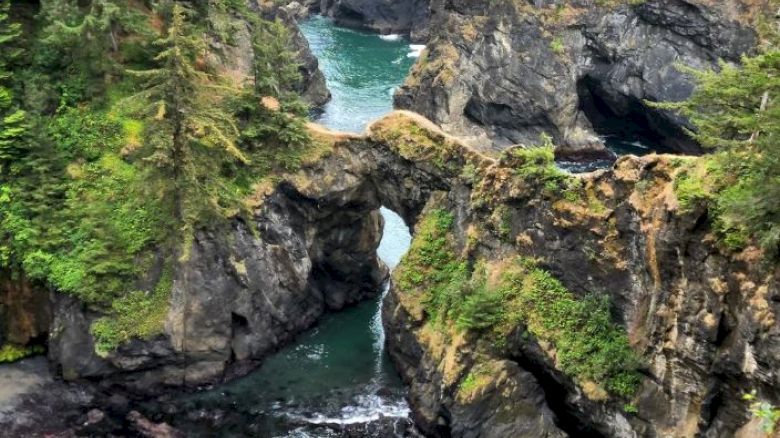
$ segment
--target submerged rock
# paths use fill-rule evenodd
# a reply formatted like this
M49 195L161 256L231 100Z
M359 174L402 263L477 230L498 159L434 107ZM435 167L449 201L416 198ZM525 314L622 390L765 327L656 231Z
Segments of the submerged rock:
M152 422L137 411L132 411L127 415L127 420L131 422L133 426L140 435L149 438L181 438L185 436L182 432L178 431L165 423L156 423Z

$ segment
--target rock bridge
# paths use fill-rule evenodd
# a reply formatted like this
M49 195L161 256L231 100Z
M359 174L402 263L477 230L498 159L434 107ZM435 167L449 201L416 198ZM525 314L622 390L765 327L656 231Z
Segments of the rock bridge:
M589 432L598 437L688 433L733 434L751 419L745 402L729 395L756 389L765 400L779 401L780 328L775 317L780 307L777 266L760 263L760 254L754 247L735 254L718 246L705 204L682 210L673 189L675 176L691 159L656 156L620 158L614 168L574 177L556 174L545 154L515 154L513 148L494 158L477 153L415 113L395 112L370 126L365 135L334 133L312 125L313 140L328 146L327 151L275 184L257 188L251 219L235 219L227 232L199 232L188 260L176 275L165 332L150 340L131 340L103 358L96 353L89 326L98 316L71 297L54 296L48 356L65 379L101 378L145 394L165 387L227 379L255 364L313 324L327 311L335 311L378 293L389 274L375 253L383 230L379 207L390 207L412 227L433 204L454 214L453 240L467 259L478 258L497 262L519 256L534 257L573 294L602 293L610 297L615 321L625 328L632 347L642 358L643 385L632 403L639 413L624 412L625 401L592 394L557 368L554 353L546 355L537 342L518 338L495 387L468 403L458 397L459 383L474 363L473 351L481 341L474 335L444 341L426 332L426 316L397 290L392 290L384 310L390 352L410 388L410 400L420 427L434 435L465 435L478 426L490 436L554 436ZM510 417L493 416L495 408L509 405L518 407Z

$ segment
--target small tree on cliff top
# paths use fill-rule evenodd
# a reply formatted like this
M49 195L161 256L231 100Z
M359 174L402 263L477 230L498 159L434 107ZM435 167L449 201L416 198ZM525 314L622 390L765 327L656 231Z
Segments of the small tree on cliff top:
M723 63L719 72L684 69L696 79L697 86L691 98L685 102L660 104L662 108L676 110L690 119L697 130L692 134L702 145L717 149L725 180L715 182L721 187L715 198L719 227L737 243L753 236L770 253L776 254L780 248L780 103L780 50L774 49L754 57L744 57L740 67Z
M301 99L297 89L301 81L300 65L296 54L291 49L291 35L286 25L280 21L268 21L259 19L254 21L252 77L250 86L246 88L238 102L237 112L245 123L242 129L242 138L246 148L252 152L258 167L272 167L293 168L298 164L296 154L291 152L309 144L310 140L305 124L305 116L308 109Z

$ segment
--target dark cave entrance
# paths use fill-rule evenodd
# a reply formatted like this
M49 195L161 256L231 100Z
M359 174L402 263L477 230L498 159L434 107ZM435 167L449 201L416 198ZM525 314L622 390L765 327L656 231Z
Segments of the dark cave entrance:
M578 81L577 86L580 108L591 124L596 133L604 139L607 146L618 154L643 154L653 152L698 155L702 153L701 147L683 131L676 116L666 111L650 108L638 98L617 93L604 87L602 81L591 76L586 76Z

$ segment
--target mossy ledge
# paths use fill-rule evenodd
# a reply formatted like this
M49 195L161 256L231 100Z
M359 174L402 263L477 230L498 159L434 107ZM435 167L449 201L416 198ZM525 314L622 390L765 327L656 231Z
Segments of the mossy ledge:
M778 362L771 350L780 344L776 328L776 308L768 299L778 293L778 266L755 245L727 246L715 226L705 190L690 185L685 176L701 170L707 159L658 155L621 157L612 168L574 176L556 168L550 145L510 148L496 158L485 156L413 114L397 112L374 124L368 131L369 146L390 184L410 184L409 176L393 177L389 171L411 166L418 172L416 182L431 188L424 206L412 217L416 227L412 247L393 276L393 286L383 308L391 355L409 384L415 417L427 433L461 435L477 429L487 436L556 436L594 430L606 436L622 436L628 429L640 434L690 430L690 416L707 416L706 408L691 393L703 394L732 385L768 385L780 376L764 364ZM754 334L733 338L741 347L712 341L723 335L723 327L742 327ZM747 347L757 366L749 371L728 365L724 357L741 357ZM732 370L733 375L713 377L704 370L716 363ZM734 412L748 413L748 405L739 400L728 400ZM685 376L707 384L669 380L669 375ZM723 427L707 420L697 424L698 430ZM735 433L744 423L735 421L721 433ZM777 403L777 391L766 391L762 396ZM668 414L682 404L687 414ZM400 156L404 162L388 165L391 156ZM544 401L528 394L548 394Z

